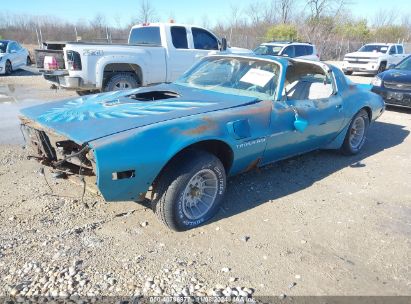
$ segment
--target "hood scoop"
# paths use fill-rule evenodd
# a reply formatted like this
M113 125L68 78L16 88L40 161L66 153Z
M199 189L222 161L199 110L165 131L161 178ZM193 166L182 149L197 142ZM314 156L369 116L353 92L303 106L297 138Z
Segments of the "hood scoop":
M149 92L141 92L126 96L126 97L140 101L150 101L163 100L173 98L177 98L181 97L178 93L171 91L153 91Z

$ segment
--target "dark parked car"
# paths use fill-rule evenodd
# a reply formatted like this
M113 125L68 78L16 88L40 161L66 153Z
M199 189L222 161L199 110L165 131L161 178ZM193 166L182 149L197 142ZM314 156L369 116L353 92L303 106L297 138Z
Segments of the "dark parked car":
M398 106L411 108L411 55L410 55L397 64L392 66L387 70L377 75L371 82L372 86L372 92L376 93L382 96L386 103L386 104Z

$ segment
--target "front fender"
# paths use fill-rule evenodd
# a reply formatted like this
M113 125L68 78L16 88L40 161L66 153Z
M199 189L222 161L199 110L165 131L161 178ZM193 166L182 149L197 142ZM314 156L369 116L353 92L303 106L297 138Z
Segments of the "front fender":
M266 140L272 101L267 101L248 106L184 117L177 119L161 122L126 131L92 141L89 144L93 151L96 164L97 185L104 198L108 201L138 200L144 194L167 163L179 152L190 145L209 140L216 140L224 143L230 147L233 153L233 164L229 174L233 174L241 172L256 166L264 151L266 144ZM230 133L229 123L237 120L243 120L249 124L249 135L240 139ZM128 178L112 179L119 172L129 172L134 171L133 177L130 173Z

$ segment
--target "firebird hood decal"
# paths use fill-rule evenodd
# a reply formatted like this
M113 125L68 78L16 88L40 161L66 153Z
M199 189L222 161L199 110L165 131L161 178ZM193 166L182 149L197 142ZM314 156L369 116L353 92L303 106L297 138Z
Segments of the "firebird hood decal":
M24 116L77 142L82 143L127 130L167 120L248 104L257 101L254 97L241 96L219 93L171 84L158 85L160 86L112 92L47 103L24 109L21 112ZM164 92L162 91L175 92L177 97L146 101L140 101L129 97L135 93Z

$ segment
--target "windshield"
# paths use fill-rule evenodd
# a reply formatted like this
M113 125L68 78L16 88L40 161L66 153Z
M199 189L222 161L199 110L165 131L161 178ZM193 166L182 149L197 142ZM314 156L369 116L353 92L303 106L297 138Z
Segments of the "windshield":
M254 50L254 53L258 55L278 55L281 50L284 47L282 46L275 46L261 45Z
M411 71L411 56L410 56L406 58L397 65L396 64L395 69L404 70L406 70Z
M244 58L218 57L210 57L204 59L183 75L180 79L175 82L177 84L195 88L210 90L223 93L255 97L259 99L272 99L276 91L280 69L279 65L273 62Z
M365 45L361 47L358 52L373 52L386 53L388 49L388 46L384 45Z
M6 53L7 46L7 42L3 41L0 41L0 53Z

